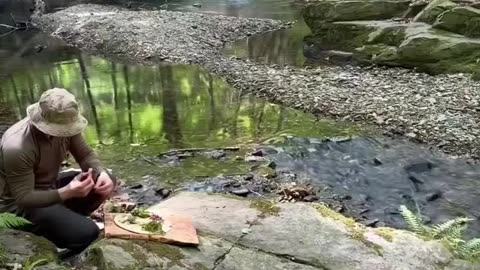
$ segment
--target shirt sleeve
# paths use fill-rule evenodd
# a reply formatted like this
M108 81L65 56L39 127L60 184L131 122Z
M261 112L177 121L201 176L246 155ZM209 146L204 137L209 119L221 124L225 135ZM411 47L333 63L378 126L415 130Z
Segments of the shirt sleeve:
M35 190L35 177L33 169L34 167L34 158L21 150L17 150L3 149L3 163L6 183L12 196L15 200L15 202L19 207L26 208L36 208L47 207L55 204L61 202L61 199L58 190Z
M69 146L70 148L69 150L72 155L83 171L87 171L90 167L97 173L97 177L101 172L106 172L108 175L108 172L104 169L102 164L96 154L93 150L86 142L81 134L71 137ZM112 180L115 183L114 177L110 176Z

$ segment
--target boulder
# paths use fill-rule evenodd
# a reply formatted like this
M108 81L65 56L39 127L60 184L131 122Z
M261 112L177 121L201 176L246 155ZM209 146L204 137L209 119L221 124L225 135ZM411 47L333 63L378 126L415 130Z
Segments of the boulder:
M413 20L415 22L422 22L430 24L432 24L436 21L438 16L442 14L442 13L451 9L458 6L458 5L453 2L449 0L433 0L430 4L426 6L424 10L417 15Z
M470 7L457 7L450 10L447 10L437 17L437 19L433 25L434 28L440 29L467 36L468 37L480 37L480 10Z
M326 0L321 1L315 1L306 6L303 12L303 16L307 24L311 29L328 22L347 21L364 20L378 20L389 19L393 17L400 17L408 9L411 2L410 0L342 0L338 1Z
M380 43L393 46L398 45L403 41L404 31L408 24L397 23L399 22L375 21L348 21L346 22L337 22L326 24L319 28L317 28L313 34L305 38L305 42L309 45L313 45L323 50L339 50L352 52L357 48L361 47L366 44L373 44Z
M456 73L461 72L474 73L480 71L480 63L477 62L480 57L480 40L471 39L456 35L446 35L445 33L433 30L429 31L408 36L403 43L399 46L397 51L398 57L398 63L404 66L411 67L416 67L422 70L433 74L446 73Z
M23 269L27 269L34 264L38 265L33 269L42 270L40 269L48 270L46 269L55 270L66 270L68 269L60 265L57 256L57 250L54 244L45 239L25 232L7 229L2 229L0 233L0 246L5 256L5 260L0 263L0 270L2 265L10 264L11 265L15 264L22 265Z

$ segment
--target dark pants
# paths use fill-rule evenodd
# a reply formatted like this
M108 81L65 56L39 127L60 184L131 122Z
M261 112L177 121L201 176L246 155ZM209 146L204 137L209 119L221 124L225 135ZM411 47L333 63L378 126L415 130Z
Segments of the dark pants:
M46 238L55 244L57 247L67 249L67 252L63 254L63 258L80 253L99 237L99 227L90 219L87 216L100 206L103 200L93 193L86 196L88 197L72 199L64 202L64 204L59 204L43 208L20 209L18 214L24 217L34 225L27 229L33 233ZM57 189L66 185L79 173L72 171L61 173L57 182Z

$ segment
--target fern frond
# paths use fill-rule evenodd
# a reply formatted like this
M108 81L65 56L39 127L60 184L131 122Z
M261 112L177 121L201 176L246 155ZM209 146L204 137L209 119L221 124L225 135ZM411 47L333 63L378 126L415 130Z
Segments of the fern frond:
M448 221L442 224L436 225L434 226L432 231L433 233L433 237L436 238L461 238L461 236L466 227L467 223L473 220L473 219L461 217L460 218L456 218Z
M480 251L480 239L478 238L474 238L476 239L469 240L469 241L465 243L466 248L472 253L479 253Z
M15 214L9 213L0 213L0 228L17 228L22 226L31 224L29 221L22 217L16 216Z
M405 221L406 222L408 227L414 232L424 236L431 236L432 233L431 229L424 225L422 220L418 217L406 207L403 205L401 206L400 207L400 212Z

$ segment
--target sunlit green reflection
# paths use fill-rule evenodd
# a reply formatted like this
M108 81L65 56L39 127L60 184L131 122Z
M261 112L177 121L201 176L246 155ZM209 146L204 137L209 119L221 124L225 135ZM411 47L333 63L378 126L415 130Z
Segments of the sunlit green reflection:
M237 163L225 163L223 169L202 159L187 161L182 168L159 168L143 161L131 161L131 157L151 156L172 148L201 147L217 147L261 141L279 134L292 134L302 136L326 136L348 134L354 132L350 127L319 120L312 115L269 103L249 96L244 96L234 90L221 79L210 74L199 67L184 65L164 65L152 67L119 65L97 57L80 56L73 60L38 67L34 66L27 72L14 73L2 86L1 102L7 102L16 113L19 119L25 116L25 107L36 101L44 90L51 87L63 87L74 93L80 102L82 110L90 123L84 134L88 142L97 148L100 155L110 166L123 173L125 178L134 180L153 171L178 178L202 175L211 175L213 169L231 173L241 166ZM192 173L185 172L185 168L190 166Z

